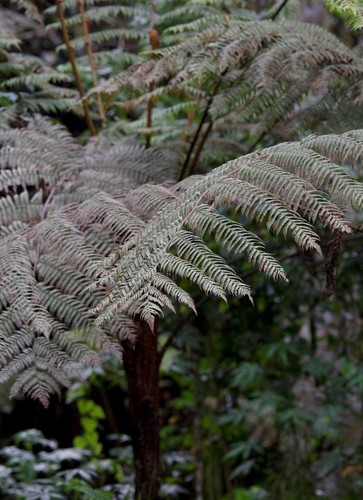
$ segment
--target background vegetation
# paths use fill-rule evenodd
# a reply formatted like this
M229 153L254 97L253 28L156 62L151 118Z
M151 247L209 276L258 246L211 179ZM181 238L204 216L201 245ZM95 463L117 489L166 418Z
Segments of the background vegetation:
M45 219L51 211L72 202L83 202L100 189L115 196L150 182L178 181L196 173L204 174L225 161L289 140L302 140L310 134L342 133L362 127L362 42L363 13L360 1L326 1L331 16L319 1L229 1L149 2L16 0L3 3L0 9L0 139L2 147L2 238L8 238L27 223ZM220 249L220 254L252 288L254 305L246 298L210 298L183 278L178 283L193 297L199 315L190 311L186 297L157 324L159 352L163 354L160 366L160 411L162 464L161 497L208 499L357 499L363 496L363 444L362 244L359 214L348 211L356 232L343 236L343 243L318 222L323 256L272 235L259 221L248 222L248 229L265 240L268 252L279 260L290 280L288 284L268 280L251 262ZM0 489L2 498L133 498L135 475L131 439L134 423L128 412L129 389L119 347L125 339L124 327L132 340L132 326L117 325L118 339L110 338L106 329L88 344L83 380L74 382L61 373L57 382L70 386L50 398L47 410L40 402L20 396L24 391L47 404L50 392L60 391L45 375L32 385L21 378L28 365L1 361L1 412ZM73 335L80 339L82 307L72 302L56 318L72 317ZM152 194L145 189L136 201L155 211L171 192ZM221 211L233 221L247 223L247 217L226 206ZM3 344L16 322L7 320L0 326ZM134 165L124 175L120 159L128 158L131 146ZM26 169L39 155L43 162L41 174ZM358 138L352 164L362 161L362 141ZM5 267L14 250L7 246L2 256ZM215 237L205 236L209 250L216 251ZM62 123L77 142L72 142L64 130L52 126ZM91 356L94 349L101 352L102 365ZM49 290L49 310L58 298ZM18 359L15 351L4 351L3 357ZM22 146L22 153L12 159L12 149ZM32 132L40 134L39 144L33 141ZM74 165L86 164L74 175ZM41 271L35 279L47 282ZM30 143L21 143L22 131ZM14 374L23 381L14 386ZM141 498L157 498L154 492ZM88 308L97 305L89 299ZM312 27L319 24L326 32Z

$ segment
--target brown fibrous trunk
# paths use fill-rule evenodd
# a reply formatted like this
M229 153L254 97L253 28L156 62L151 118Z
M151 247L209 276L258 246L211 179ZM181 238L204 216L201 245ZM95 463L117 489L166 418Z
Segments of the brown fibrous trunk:
M157 348L157 336L145 322L139 322L139 330L135 344L124 342L124 365L128 384L129 406L132 445L134 454L135 474L135 500L155 500L159 498L160 480L160 432L159 409L159 358Z

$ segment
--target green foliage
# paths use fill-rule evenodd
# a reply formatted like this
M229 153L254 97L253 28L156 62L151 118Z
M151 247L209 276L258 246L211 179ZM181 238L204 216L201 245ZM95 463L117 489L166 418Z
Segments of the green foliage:
M328 10L334 14L344 19L345 23L354 30L358 30L363 28L363 6L360 0L326 0L325 5Z
M181 389L180 397L170 402L169 413L178 423L168 428L167 441L170 447L193 451L195 463L203 466L204 490L210 498L221 498L221 491L230 491L228 498L233 498L244 485L244 495L254 495L252 485L259 484L262 498L318 498L319 493L357 499L361 493L359 466L355 470L353 465L362 462L362 449L355 436L362 412L356 405L361 399L359 386L350 382L358 372L362 360L361 329L357 299L353 299L347 289L354 287L359 298L361 293L361 274L350 274L348 270L356 262L355 249L360 247L350 241L345 252L346 266L339 276L345 277L344 282L338 284L336 299L329 303L324 302L322 289L317 290L318 297L312 293L312 280L323 281L323 264L315 259L313 276L305 268L304 257L294 256L292 275L307 283L304 288L294 279L285 291L277 284L266 283L257 273L250 275L259 303L259 313L241 306L235 298L230 301L228 311L221 315L216 304L200 306L198 318L183 322L168 375ZM196 450L195 421L202 421L200 441L202 456ZM281 356L276 346L288 345ZM346 311L343 316L337 310L338 304Z
M82 435L74 437L73 443L76 448L88 449L92 451L95 456L100 455L102 451L102 445L99 440L99 436L97 430L100 421L106 418L102 407L98 405L91 400L83 399L79 399L77 402L77 408L81 417L80 421L83 431Z
M269 20L241 20L238 15L221 13L212 24L201 30L184 33L180 41L154 51L145 60L133 65L99 86L96 90L107 93L114 93L120 89L129 97L123 104L126 109L137 108L149 101L155 106L152 130L145 130L145 115L140 121L117 125L127 131L133 131L139 127L139 133L152 133L161 141L185 141L185 136L192 137L199 125L198 120L189 121L191 109L198 118L211 126L221 146L225 138L224 146L240 142L249 143L249 134L253 137L252 143L268 134L276 141L282 138L297 139L311 129L324 133L331 131L330 124L339 117L342 123L342 129L336 122L335 130L345 132L343 115L350 113L350 129L353 122L355 106L361 109L362 103L360 98L362 74L362 64L358 55L320 27L293 22L280 22ZM209 148L213 149L214 143L210 140ZM282 64L285 71L279 71ZM223 14L223 24L219 20ZM360 127L358 118L356 128Z
M43 38L45 33L42 22L42 18L36 6L30 1L15 2L25 11L25 18L9 9L1 8L3 18L2 22L4 26L0 40L0 76L1 80L0 93L4 100L2 107L0 128L16 123L19 117L28 113L41 112L49 114L65 111L73 107L75 112L79 114L79 106L77 106L77 91L67 85L71 80L70 76L52 66L41 57L34 54L29 54L21 50L21 45L28 37ZM33 19L37 22L30 22L29 18Z

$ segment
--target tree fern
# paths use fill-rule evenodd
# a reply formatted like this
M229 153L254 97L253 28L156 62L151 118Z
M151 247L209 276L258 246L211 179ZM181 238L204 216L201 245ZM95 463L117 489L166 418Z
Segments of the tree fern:
M246 259L272 279L287 280L282 267L265 249L262 240L223 213L226 206L231 206L248 218L255 218L273 231L291 237L303 249L319 250L319 238L310 223L318 220L334 232L352 232L352 226L328 196L361 210L363 202L363 188L342 168L346 161L359 166L363 149L363 132L355 131L340 135L309 137L299 143L283 144L233 160L204 176L191 177L179 183L144 184L145 178L136 176L132 164L160 182L172 175L173 170L164 170L163 165L169 158L154 148L146 150L127 144L109 148L104 139L80 148L60 127L38 120L24 129L4 131L1 136L3 172L10 173L3 187L9 193L2 206L2 311L0 318L3 364L0 376L4 381L20 375L14 394L25 391L46 401L46 394L80 374L82 364L99 361L88 342L100 337L102 348L115 350L114 338L134 338L136 330L132 328L132 317L142 318L152 326L165 307L174 311L173 301L195 308L192 297L179 286L179 279L189 279L207 293L226 299L228 294L251 297L251 289L223 259L207 246L205 239L211 237L229 252L242 253ZM111 182L96 184L89 171L104 172L107 164ZM28 186L38 187L38 194L28 194ZM80 333L75 337L66 332L70 327ZM22 186L23 193L13 194L15 186ZM77 202L63 208L55 209L73 200ZM93 314L99 315L94 326ZM99 190L109 188L109 195ZM122 179L124 190L116 179ZM44 390L35 389L40 383ZM62 193L66 187L69 197Z
M332 287L341 234L355 232L353 210L363 209L363 187L352 177L362 163L363 133L361 126L363 66L358 53L318 26L274 21L285 2L259 14L245 11L245 3L228 0L194 0L180 5L179 1L124 6L114 0L60 0L37 17L31 0L20 0L13 4L33 17L30 28L36 37L44 30L43 13L48 27L47 45L59 47L51 63L19 51L22 42L37 44L25 36L29 21L13 22L14 7L0 9L8 21L0 37L0 64L2 100L0 135L0 383L11 383L11 397L32 396L46 405L51 394L60 394L61 388L84 376L86 365L101 366L102 353L122 355L127 378L136 472L136 497L157 498L159 466L158 373L161 357L171 340L158 350L157 325L166 310L179 313L178 303L196 312L193 288L183 289L186 279L206 293L227 301L230 295L253 300L253 290L233 266L233 253L272 280L288 281L283 267L256 232L250 232L250 222L294 242L302 252L315 251L322 255L319 234L332 232L335 240L326 262L328 288ZM38 115L39 111L59 119L72 108L87 124L91 138L74 139L64 127ZM256 150L262 144L269 146L287 138L296 140ZM140 135L145 137L145 147L140 145Z

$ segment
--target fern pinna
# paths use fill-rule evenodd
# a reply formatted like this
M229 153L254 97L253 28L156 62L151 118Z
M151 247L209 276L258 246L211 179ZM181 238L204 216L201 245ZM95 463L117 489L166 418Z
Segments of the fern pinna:
M202 237L211 235L223 248L238 253L271 278L286 280L285 272L274 257L266 252L263 242L240 223L227 217L223 208L229 206L238 210L246 217L262 222L274 232L292 237L300 248L319 251L319 238L311 224L318 221L334 232L351 232L353 228L335 202L361 210L363 201L363 186L353 179L344 166L347 161L357 167L362 160L363 130L357 130L340 135L312 136L297 143L286 143L238 158L223 165L205 176L193 176L176 184L177 168L175 153L155 148L143 149L129 142L111 147L104 139L91 141L86 147L78 146L64 129L38 118L25 128L0 132L3 199L1 205L1 358L0 382L14 381L11 394L27 393L46 402L49 395L82 374L82 365L100 362L94 347L101 347L103 351L119 352L118 341L128 338L134 341L137 330L133 319L145 321L151 328L165 307L174 310L173 301L195 308L192 297L177 284L180 279L187 279L196 284L205 292L225 299L228 294L250 297L252 292L225 260L209 248Z

